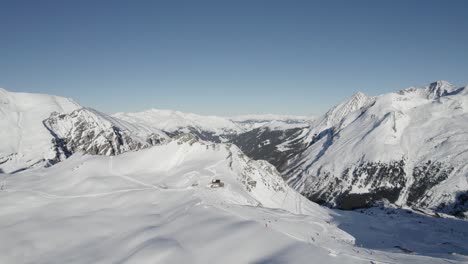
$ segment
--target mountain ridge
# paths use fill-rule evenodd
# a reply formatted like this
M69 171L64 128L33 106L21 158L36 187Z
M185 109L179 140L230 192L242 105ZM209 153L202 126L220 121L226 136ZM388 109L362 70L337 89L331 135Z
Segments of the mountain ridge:
M77 151L90 154L115 155L130 151L138 151L189 134L196 140L219 143L224 142L234 143L252 159L266 160L276 166L290 185L314 201L331 206L346 209L365 207L383 198L400 206L416 206L456 214L466 212L464 201L468 186L467 173L468 169L463 162L466 157L464 145L468 140L464 133L468 119L467 87L457 87L445 81L437 81L418 89L414 87L378 96L369 96L359 91L321 116L312 118L271 115L252 115L231 118L204 116L176 111L153 109L137 113L117 113L111 116L89 108L83 108L66 98L34 94L47 102L56 100L66 102L68 113L59 114L62 108L49 102L38 119L45 118L33 126L44 126L51 133L39 141L39 145L49 147L47 159L43 153L32 159L37 163L26 165L18 164L10 152L0 156L0 170L8 172L25 169L36 164L51 164L61 161ZM2 89L3 105L0 109L4 115L8 111L17 119L15 110L4 106L9 104L6 94L14 94ZM49 116L44 118L46 111L52 111Z

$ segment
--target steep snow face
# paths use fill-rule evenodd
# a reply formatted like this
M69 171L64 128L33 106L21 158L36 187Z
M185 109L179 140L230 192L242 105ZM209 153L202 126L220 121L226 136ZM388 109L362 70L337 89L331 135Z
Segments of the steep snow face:
M304 138L304 146L308 146L298 157L290 162L290 167L285 171L290 184L314 200L344 208L352 208L365 206L377 199L384 198L401 205L412 205L444 210L451 210L463 204L468 188L467 180L468 174L467 156L468 134L468 97L465 88L457 88L444 82L437 82L426 87L417 89L413 88L397 93L386 94L373 99L371 104L365 99L364 107L340 117L340 123L318 132L314 127ZM466 205L451 212L467 211Z
M239 132L243 130L236 124L228 119L214 116L204 116L176 111L151 109L146 111L133 113L115 113L113 116L133 124L158 129L169 132L176 132L181 131L186 133L195 130L202 133L207 132L216 135L231 134Z
M89 154L98 155L117 155L129 151L133 151L137 150L161 143L169 138L166 134L157 129L133 125L124 121L114 118L105 114L89 108L82 108L67 114L62 114L55 112L47 119L43 123L54 136L58 151L59 161L78 151Z
M362 218L350 213L346 217L310 202L285 184L271 165L247 159L235 146L227 144L209 144L195 141L188 135L161 145L135 152L129 152L116 156L88 156L76 155L50 168L25 171L14 175L3 174L0 179L2 186L0 193L0 230L7 239L0 240L0 263L9 263L211 263L220 260L224 263L303 263L313 259L321 263L439 263L445 259L461 264L467 259L459 254L466 254L466 225L454 223L442 225L443 219L437 219L445 245L441 248L439 240L416 243L419 236L410 237L403 243L398 239L402 234L379 229L379 241L372 235L363 235ZM424 229L415 222L429 223L423 218L403 222L401 229L419 233ZM225 187L211 188L212 179L220 179ZM391 228L390 217L386 214L378 221ZM414 251L418 254L402 254L395 246ZM439 233L425 230L427 238L439 237ZM372 244L371 248L358 248L360 242ZM449 226L456 235L448 236ZM342 225L349 233L344 232L337 227ZM380 227L373 220L372 228Z
M355 112L372 104L376 98L368 96L361 92L358 92L350 98L344 102L336 106L331 109L321 118L316 120L316 121L313 125L315 128L324 129L338 125L345 117L351 113Z
M39 94L21 93L14 93L0 88L0 172L12 172L37 165L44 165L50 160L55 158L54 144L52 143L53 137L41 122L48 117L51 112L57 112L68 113L81 107L71 99L55 96Z

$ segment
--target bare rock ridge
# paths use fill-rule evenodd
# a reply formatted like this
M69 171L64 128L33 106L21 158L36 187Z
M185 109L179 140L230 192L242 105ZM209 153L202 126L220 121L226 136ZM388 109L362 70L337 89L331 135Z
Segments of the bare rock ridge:
M57 147L66 159L70 154L79 151L86 154L97 155L117 155L125 152L138 150L162 143L169 138L162 131L154 130L143 133L131 125L89 108L81 108L68 114L52 113L50 117L44 120L44 124L47 128L54 136Z

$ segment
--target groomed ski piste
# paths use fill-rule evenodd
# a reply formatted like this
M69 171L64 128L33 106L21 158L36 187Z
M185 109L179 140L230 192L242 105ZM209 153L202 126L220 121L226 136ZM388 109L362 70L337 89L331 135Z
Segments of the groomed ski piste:
M287 186L273 167L266 162L249 160L235 145L205 143L186 136L146 149L112 157L75 154L68 159L49 168L36 168L12 174L0 174L0 263L426 263L466 263L468 259L468 222L451 218L433 218L417 212L395 208L374 208L360 212L331 210L309 201ZM217 179L224 183L224 187L213 188L212 181Z

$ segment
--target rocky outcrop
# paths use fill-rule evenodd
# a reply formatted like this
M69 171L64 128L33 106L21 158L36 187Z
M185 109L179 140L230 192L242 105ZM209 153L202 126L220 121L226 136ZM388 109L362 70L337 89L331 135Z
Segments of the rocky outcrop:
M373 162L364 162L350 168L345 169L339 178L328 171L320 169L317 176L307 181L304 188L304 194L310 199L320 204L324 204L342 209L351 209L367 207L380 200L385 199L393 203L397 201L405 185L406 179L406 175L404 169L404 160L389 163Z
M43 122L45 126L53 136L53 141L55 148L57 161L61 160L78 151L86 154L97 155L117 155L125 152L137 150L160 144L169 138L161 132L157 131L145 134L139 134L124 123L92 109L83 108L68 114L52 113L50 117Z
M430 160L425 163L425 164L414 167L413 172L413 183L409 189L409 192L407 200L407 205L418 205L424 207L428 205L425 199L429 190L448 178L450 173L455 169L448 164L445 164L441 162L433 162Z

